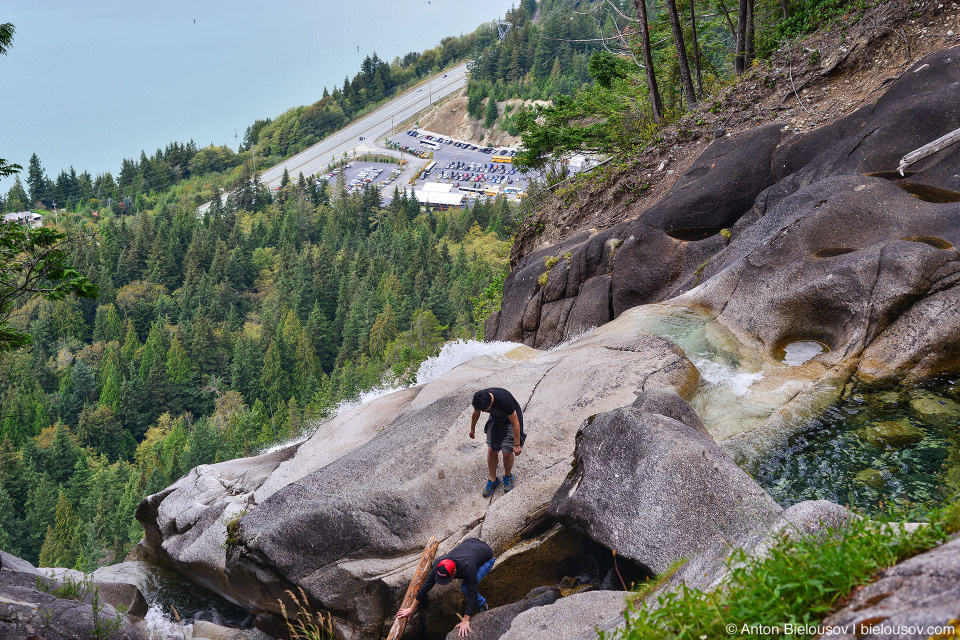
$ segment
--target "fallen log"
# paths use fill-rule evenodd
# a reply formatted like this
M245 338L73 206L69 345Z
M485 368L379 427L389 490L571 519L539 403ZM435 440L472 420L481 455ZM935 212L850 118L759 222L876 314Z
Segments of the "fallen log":
M426 578L429 572L432 568L432 564L438 548L438 542L435 537L431 537L428 542L422 554L413 578L402 601L401 608L408 608L412 605L416 595ZM399 618L395 619L386 640L398 640L404 631L408 620L407 618Z
M904 174L904 169L908 166L937 152L960 141L960 129L957 129L905 155L901 160L898 169L902 177Z

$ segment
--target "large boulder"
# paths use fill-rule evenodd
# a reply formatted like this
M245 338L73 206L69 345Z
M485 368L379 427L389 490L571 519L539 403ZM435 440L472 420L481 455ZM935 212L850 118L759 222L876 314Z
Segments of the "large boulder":
M610 632L624 624L623 612L626 608L626 594L621 591L591 591L562 598L547 606L531 608L516 616L505 634L501 636L501 640L596 640L598 630Z
M588 535L596 541L658 574L665 572L675 561L693 556L720 542L730 543L769 527L782 509L707 436L695 428L665 415L628 406L601 414L586 421L578 433L574 467L552 499L550 510L564 523ZM640 399L640 406L655 404L646 398Z
M146 531L143 554L173 567L247 608L277 611L287 589L303 588L314 606L332 612L345 635L379 637L403 595L424 543L432 535L440 539L443 554L468 535L488 541L501 559L483 584L496 584L500 576L524 566L523 553L561 567L570 550L548 538L522 539L519 535L529 516L548 503L569 469L577 428L589 416L630 404L644 388L669 388L687 396L696 385L697 373L678 347L663 339L641 336L613 336L609 345L597 340L542 353L529 349L497 359L479 357L424 386L394 394L343 414L301 445L255 458L196 468L171 487L145 500L136 512ZM485 500L480 494L487 471L482 436L467 438L474 389L495 385L510 389L523 407L529 440L515 466L517 488ZM426 625L429 634L449 631L461 598L456 585L434 589ZM554 585L559 576L552 573L541 578Z
M494 608L471 617L471 630L470 637L474 640L498 640L509 630L514 619L523 612L536 607L541 607L552 604L560 597L559 589L555 587L540 587L530 591L527 595L510 604ZM447 634L446 640L454 640L459 637L458 630L454 629Z
M0 550L0 571L14 571L39 575L39 571L29 562L6 552Z
M141 618L146 616L148 607L145 597L137 581L123 576L130 571L125 571L119 564L112 567L106 567L89 574L71 568L43 568L37 569L41 575L52 578L60 582L69 582L79 585L84 585L91 590L95 589L100 598L105 602L134 616Z
M73 585L64 586L56 579L42 577L32 570L21 571L23 561L13 562L8 554L3 554L4 566L0 576L0 638L25 638L36 636L49 640L93 640L106 637L116 640L145 640L143 636L134 628L124 615L89 589L78 589Z

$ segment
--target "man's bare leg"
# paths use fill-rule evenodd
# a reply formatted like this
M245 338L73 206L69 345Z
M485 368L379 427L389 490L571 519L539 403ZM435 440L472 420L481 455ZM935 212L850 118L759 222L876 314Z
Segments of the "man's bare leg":
M494 483L497 478L497 472L499 461L498 451L488 447L487 461L488 463L489 480ZM507 454L504 455L505 468L506 466L506 460ZM511 458L511 466L513 454L510 454Z
M512 476L512 469L515 457L514 453L503 452L504 474L506 476Z

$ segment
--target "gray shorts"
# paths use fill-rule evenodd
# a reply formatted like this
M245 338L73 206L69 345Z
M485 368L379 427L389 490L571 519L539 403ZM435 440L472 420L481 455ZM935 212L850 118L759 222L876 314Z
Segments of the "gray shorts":
M514 432L512 422L508 427L506 436L504 438L500 448L500 451L507 453L513 453L514 445ZM487 429L486 439L488 447L492 449L492 438L493 428Z

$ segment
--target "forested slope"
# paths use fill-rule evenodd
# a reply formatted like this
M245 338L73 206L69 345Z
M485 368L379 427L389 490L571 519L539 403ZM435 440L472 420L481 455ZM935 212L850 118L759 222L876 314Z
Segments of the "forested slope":
M87 240L77 243L73 264L99 286L98 299L30 300L13 317L14 325L32 336L33 346L7 353L0 364L0 548L43 565L89 567L120 557L143 535L132 514L141 498L170 484L193 466L249 454L297 436L346 400L373 386L411 380L419 363L449 338L472 336L475 330L474 301L492 281L503 278L511 212L505 201L480 203L464 211L422 214L418 201L399 195L385 208L374 190L351 196L340 187L328 191L303 182L286 186L274 197L253 185L199 219L174 188L136 216L119 216L108 207L100 210L99 221L63 216Z

